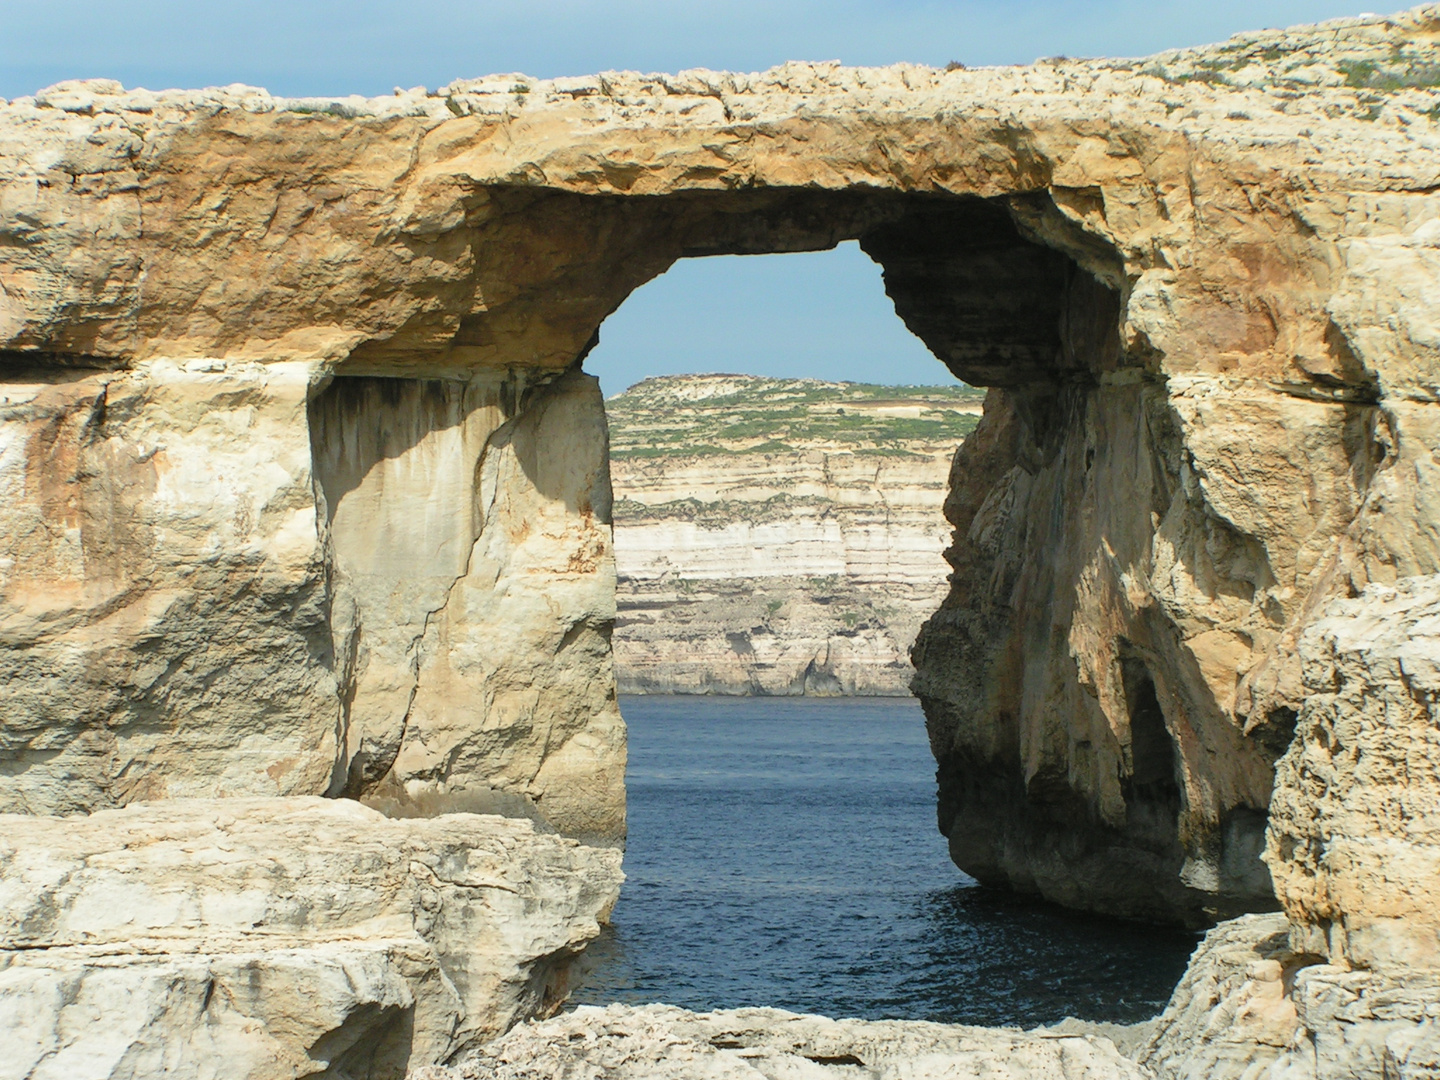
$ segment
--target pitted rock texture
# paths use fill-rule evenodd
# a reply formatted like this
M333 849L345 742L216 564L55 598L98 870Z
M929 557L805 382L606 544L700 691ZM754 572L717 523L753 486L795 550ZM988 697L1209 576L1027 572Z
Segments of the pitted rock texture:
M1440 1074L1440 973L1397 970L1385 973L1332 966L1313 955L1291 951L1290 927L1283 915L1250 915L1218 926L1207 935L1138 1060L1160 1080L1426 1080Z
M351 800L289 799L172 800L66 819L0 814L0 1075L28 1080L137 1080L160 1076L181 1078L402 1077L408 1066L435 1062L504 1030L517 1019L553 1010L566 996L570 962L597 933L620 891L619 853L536 832L529 822L465 814L422 820L389 820Z
M0 107L0 345L10 383L42 387L6 423L0 610L6 654L0 799L39 813L160 794L344 792L421 808L510 798L574 833L621 834L623 747L609 656L611 561L599 393L576 371L604 318L636 287L683 256L821 249L854 237L881 265L898 312L963 381L992 388L982 423L955 460L950 499L952 591L913 652L940 774L940 822L956 861L975 876L1086 908L1191 922L1275 902L1260 852L1274 772L1304 697L1298 642L1329 600L1440 569L1436 487L1440 148L1435 80L1440 7L1389 18L1364 17L1136 61L1067 61L981 71L788 65L760 75L602 76L542 82L504 75L381 100L288 101L248 88L154 94L105 83L65 84ZM238 386L198 412L228 456L191 449L195 418L165 402L278 372L291 381L258 396ZM36 680L57 669L64 692L35 697ZM382 558L366 535L370 526L397 546ZM431 490L454 517L416 505Z
M665 1005L611 1007L582 1007L547 1022L517 1026L506 1036L445 1068L416 1069L409 1080L762 1080L835 1080L855 1076L876 1080L1145 1080L1146 1073L1121 1055L1110 1041L1096 1036L967 1027L908 1021L833 1020L760 1007L698 1014Z
M1306 631L1300 645L1307 695L1297 723L1296 738L1278 768L1266 854L1281 899L1294 924L1294 950L1328 957L1332 963L1373 970L1428 969L1440 977L1440 576L1369 586L1359 598L1333 601Z

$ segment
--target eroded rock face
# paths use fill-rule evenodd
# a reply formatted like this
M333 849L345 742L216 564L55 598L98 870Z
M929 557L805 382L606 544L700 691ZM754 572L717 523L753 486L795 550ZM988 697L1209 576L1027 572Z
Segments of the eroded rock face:
M553 1010L565 998L570 960L595 936L619 893L619 852L537 832L529 822L460 813L426 820L389 820L351 800L289 799L169 800L68 819L0 814L0 1071L22 1078L244 1077L259 1080L320 1075L394 1077L504 1031L516 1019Z
M1143 1080L1145 1072L1119 1054L1110 1040L1093 1036L967 1027L908 1021L833 1020L760 1007L699 1014L664 1005L636 1007L614 1005L605 1008L583 1007L544 1023L518 1026L505 1037L447 1068L418 1069L411 1080L549 1080L582 1076L598 1080L830 1080L848 1074L894 1080L983 1077L1010 1080Z
M1138 1060L1161 1080L1424 1080L1440 1071L1440 973L1419 971L1376 972L1331 965L1290 948L1290 923L1280 914L1246 916L1210 931Z
M0 650L0 810L40 814L69 813L165 797L315 794L329 789L338 755L340 692L330 654L326 571L311 482L311 452L304 419L312 375L304 364L154 361L113 373L49 368L10 373L0 392L0 531L6 539L0 578L4 648Z
M1274 874L1277 893L1294 925L1293 950L1368 970L1427 969L1440 975L1440 703L1440 577L1403 579L1394 586L1372 585L1357 599L1334 601L1306 631L1300 645L1307 691L1295 739L1278 769L1266 858Z
M614 489L617 586L616 670L621 693L904 696L914 673L907 656L920 626L946 595L948 568L942 557L949 531L941 512L954 445L977 420L980 396L959 387L928 390L721 375L652 378L608 400Z
M1440 571L1433 503L1440 334L1434 324L1440 172L1432 72L1440 12L1430 7L1138 61L1065 62L975 72L790 65L762 75L611 76L524 84L508 76L375 101L291 102L245 88L165 95L78 83L0 107L0 348L6 349L6 550L0 586L5 645L3 805L48 813L164 794L349 792L417 807L511 798L573 832L619 835L623 754L608 655L610 564L599 399L575 371L603 319L635 287L683 256L816 249L853 237L882 264L897 310L959 377L993 389L983 424L958 458L947 513L955 529L953 591L914 652L941 779L941 822L957 861L972 873L1081 907L1193 922L1274 901L1259 854L1274 772L1304 698L1298 642L1327 602L1373 583Z
M540 815L573 834L609 841L624 834L624 728L616 704L608 641L615 601L604 413L595 379L574 372L535 387L507 378L456 380L337 378L311 402L309 418L319 496L327 514L335 666L345 687L341 728L348 738L339 760L348 763L344 790L361 798L436 812L445 808L469 809L497 795L538 805Z
M534 383L501 375L464 381L357 378L319 381L309 364L152 361L114 372L29 369L3 384L0 518L10 545L3 574L5 644L0 809L40 814L69 813L154 798L343 793L431 813L475 808L536 812L573 834L611 841L624 833L624 728L616 706L608 640L615 602L603 407L595 381L578 373Z

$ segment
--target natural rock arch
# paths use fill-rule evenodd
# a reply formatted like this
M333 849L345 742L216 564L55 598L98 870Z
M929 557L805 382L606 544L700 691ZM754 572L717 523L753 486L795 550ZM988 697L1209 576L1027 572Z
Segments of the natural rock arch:
M582 835L617 836L623 820L623 737L607 667L610 590L603 421L596 387L574 368L602 319L634 288L686 254L816 249L854 236L882 263L898 312L961 378L994 388L983 423L957 458L947 515L957 528L954 590L914 654L941 777L941 824L967 870L1078 906L1189 921L1267 899L1252 859L1278 753L1300 702L1295 639L1324 599L1370 580L1437 569L1432 535L1394 465L1422 470L1429 415L1432 351L1414 310L1373 284L1376 259L1400 275L1421 267L1434 178L1424 162L1376 174L1364 154L1306 159L1318 140L1338 138L1378 159L1390 153L1391 129L1366 124L1352 93L1319 136L1308 104L1273 109L1260 91L1223 90L1131 64L1061 64L979 73L793 65L756 78L710 74L563 80L513 92L513 79L456 84L440 95L328 104L290 103L244 89L171 96L67 85L0 110L5 228L0 328L14 391L8 393L7 713L0 804L33 812L70 811L166 795L358 793L416 812L513 802ZM1131 830L1136 737L1154 744L1156 708L1174 745L1181 801L1173 842Z

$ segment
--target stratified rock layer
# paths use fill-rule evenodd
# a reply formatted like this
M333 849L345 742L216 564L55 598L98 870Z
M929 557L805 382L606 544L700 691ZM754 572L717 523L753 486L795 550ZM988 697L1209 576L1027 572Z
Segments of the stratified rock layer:
M541 1024L524 1025L450 1068L419 1069L410 1080L665 1080L829 1080L851 1075L881 1080L1145 1080L1145 1072L1120 1055L1109 1040L1092 1036L895 1021L834 1020L759 1007L699 1014L664 1005L637 1007L615 1005L605 1008L585 1007Z
M307 1076L392 1078L502 1032L517 1019L553 1010L565 999L569 963L596 934L620 891L619 853L536 832L529 822L464 814L425 820L390 820L349 800L295 799L173 800L67 819L0 814L0 1075L30 1080L144 1080L154 1077L271 1080Z
M941 512L950 457L980 413L981 396L963 387L894 387L722 375L651 378L608 400L617 576L616 670L621 693L661 693L906 695L914 672L907 655L921 624L938 606L947 588L948 567L941 556L949 532Z
M6 416L0 460L1 806L46 814L169 795L345 793L414 809L509 799L571 832L615 838L623 832L623 729L614 705L609 490L599 392L578 367L606 314L680 256L822 249L854 237L880 264L899 315L962 380L991 388L984 419L956 458L946 512L954 528L952 591L913 653L940 774L940 822L957 862L976 876L1091 909L1192 922L1275 902L1260 852L1274 773L1304 699L1298 641L1330 600L1440 568L1436 505L1440 147L1435 80L1440 9L1367 17L1138 61L1061 61L981 71L788 65L760 75L610 76L539 82L504 75L374 101L286 101L249 88L159 94L72 83L0 107L0 328Z

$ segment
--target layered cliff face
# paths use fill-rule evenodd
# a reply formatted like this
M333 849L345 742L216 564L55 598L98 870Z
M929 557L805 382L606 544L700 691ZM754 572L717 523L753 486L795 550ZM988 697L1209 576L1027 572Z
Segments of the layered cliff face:
M579 364L607 313L680 256L821 249L853 237L881 264L898 313L960 379L990 389L983 420L956 457L945 512L954 529L951 591L913 653L941 778L940 823L965 870L1083 908L1193 922L1279 899L1304 941L1398 917L1423 934L1440 923L1419 903L1434 837L1363 803L1372 775L1335 752L1332 734L1376 723L1359 699L1335 689L1330 714L1307 713L1306 637L1333 601L1440 569L1436 488L1440 149L1435 78L1440 9L1425 8L1136 61L1063 61L975 72L789 65L762 75L607 76L532 83L507 76L371 101L288 101L244 88L166 95L79 83L0 106L0 344L3 353L0 806L31 813L74 812L163 797L353 795L400 813L504 806L590 837L623 832L623 742L609 651L614 575L602 401ZM1434 758L1412 698L1393 700L1417 768ZM1355 883L1386 844L1409 854L1384 863L1405 885L1373 892ZM1405 662L1381 656L1336 667L1388 687ZM1286 759L1270 843L1263 836L1279 759L1299 729L1306 756ZM1335 830L1356 833L1351 860L1333 859Z
M618 616L613 644L620 690L632 693L811 694L904 695L914 674L907 656L919 627L944 597L948 568L941 556L949 533L941 512L953 448L977 422L982 397L968 388L893 387L735 376L673 376L648 380L606 401L611 440Z

